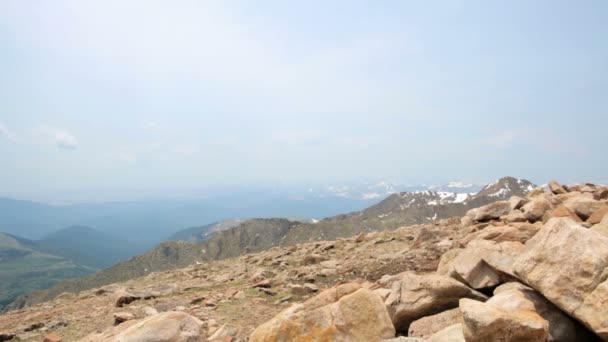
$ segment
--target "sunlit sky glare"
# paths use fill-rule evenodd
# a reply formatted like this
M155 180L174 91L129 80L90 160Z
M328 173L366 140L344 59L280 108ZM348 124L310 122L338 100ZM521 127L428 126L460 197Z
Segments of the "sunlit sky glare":
M554 178L564 181L608 181L608 1L225 1L73 0L40 1L0 0L0 195L92 189L169 189L221 184L332 182L385 179L414 183L439 183L451 180L488 181L508 174L541 182Z

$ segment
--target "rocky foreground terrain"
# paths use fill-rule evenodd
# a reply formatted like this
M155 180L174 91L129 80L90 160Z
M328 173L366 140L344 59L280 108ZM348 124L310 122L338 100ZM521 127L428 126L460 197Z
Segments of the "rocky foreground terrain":
M273 248L257 253L195 265L180 269L151 273L143 277L75 293L64 293L52 300L0 316L0 341L208 341L512 341L581 341L608 340L608 188L590 184L565 186L550 181L548 189L538 188L521 197L516 196L469 210L465 216L327 241L315 241Z

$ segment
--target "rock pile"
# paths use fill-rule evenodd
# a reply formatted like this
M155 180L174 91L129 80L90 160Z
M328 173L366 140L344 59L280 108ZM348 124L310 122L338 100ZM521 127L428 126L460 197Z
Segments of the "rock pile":
M456 247L444 253L435 274L419 274L408 272L383 277L374 284L344 284L326 291L304 303L290 307L254 331L249 341L480 341L579 341L608 340L608 238L606 234L608 221L608 190L592 184L565 186L551 180L547 190L540 188L533 191L525 198L515 197L470 210L461 221L461 228L472 231Z

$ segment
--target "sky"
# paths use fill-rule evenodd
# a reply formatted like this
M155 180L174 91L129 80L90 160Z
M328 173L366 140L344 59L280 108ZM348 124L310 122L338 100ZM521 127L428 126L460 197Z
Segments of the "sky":
M279 1L3 0L0 8L0 195L71 191L143 189L159 190L215 185L333 182L386 179L414 183L439 183L451 180L489 181L508 174L542 183L554 178L565 182L582 181L608 182L608 39L608 1L547 1Z

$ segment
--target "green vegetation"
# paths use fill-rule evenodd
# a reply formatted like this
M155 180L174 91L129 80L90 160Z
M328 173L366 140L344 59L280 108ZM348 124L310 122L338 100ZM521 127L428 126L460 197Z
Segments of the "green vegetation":
M33 249L28 246L28 241L19 239L6 234L0 234L0 310L5 306L13 301L19 296L30 291L47 288L64 279L79 277L90 273L93 271L77 264L64 258L40 252Z

